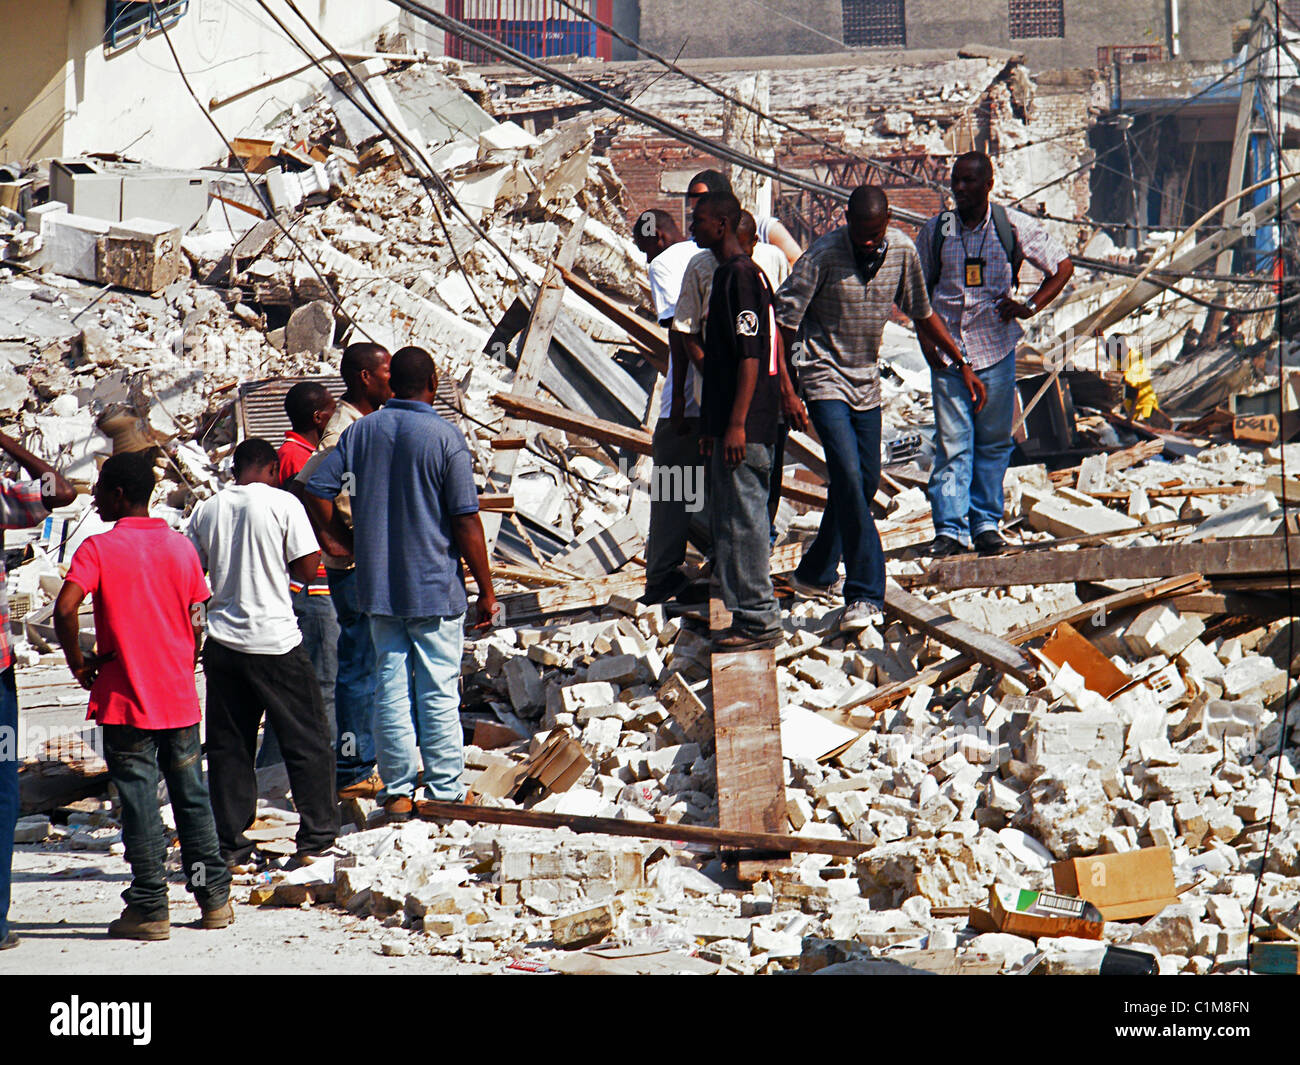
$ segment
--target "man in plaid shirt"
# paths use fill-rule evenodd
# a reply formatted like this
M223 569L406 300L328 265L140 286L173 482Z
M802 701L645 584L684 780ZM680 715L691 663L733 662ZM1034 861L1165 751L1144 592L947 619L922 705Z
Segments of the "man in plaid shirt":
M998 530L1004 510L1003 480L1013 446L1012 433L1015 391L1015 345L1023 333L1018 321L1031 317L1057 297L1073 273L1073 265L1065 249L1038 223L1019 211L1005 211L1005 228L989 204L994 181L992 162L983 152L968 152L958 157L952 171L951 188L956 210L931 218L922 228L915 242L931 289L932 305L958 343L988 394L983 410L975 409L959 371L945 362L932 342L920 336L922 350L931 367L936 424L935 459L929 489L936 535L928 553L935 558L962 552L969 537L980 554L996 554L1006 546ZM1013 266L1013 253L1033 264L1045 277L1032 298L1020 303L1012 294L1018 262ZM1009 250L1004 244L1004 228L1015 238Z
M3 557L0 550L0 950L17 946L18 937L10 933L8 925L13 841L20 802L18 771L18 706ZM19 463L34 479L20 482L0 477L0 529L23 529L40 525L52 509L70 504L76 498L76 490L61 474L6 435L0 432L0 448Z

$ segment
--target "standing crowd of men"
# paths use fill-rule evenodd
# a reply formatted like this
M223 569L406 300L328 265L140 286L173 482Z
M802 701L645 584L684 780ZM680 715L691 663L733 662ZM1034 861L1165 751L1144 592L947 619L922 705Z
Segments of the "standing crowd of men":
M657 318L670 328L670 367L661 414L651 439L656 467L693 467L674 476L655 475L654 485L693 483L707 463L708 529L701 527L680 497L652 499L644 603L699 599L683 567L689 541L709 557L733 624L713 641L718 650L774 647L783 633L770 563L788 432L813 428L824 450L829 485L822 521L788 584L796 595L843 597L842 628L857 631L880 621L885 597L884 553L871 509L880 482L882 440L880 350L884 326L895 309L911 320L931 372L935 420L935 457L929 490L936 536L925 553L936 559L971 549L993 555L1006 546L999 531L1004 506L1003 481L1013 447L1016 344L1023 332L1020 323L1054 300L1074 269L1066 250L1029 216L990 201L995 175L988 155L972 151L956 158L950 180L955 208L928 220L914 241L893 225L886 193L876 186L859 186L849 197L844 225L820 237L803 253L776 220L749 216L718 172L705 170L690 180L686 198L692 240L684 239L672 215L660 210L643 212L633 233L647 259ZM1040 271L1044 280L1028 300L1014 296L1025 259Z
M233 483L195 507L184 535L148 513L157 477L150 452L114 454L101 468L93 503L111 529L81 542L55 604L55 626L71 672L89 692L89 716L102 726L108 773L120 796L124 849L133 874L111 936L155 941L170 936L165 831L157 802L160 773L173 811L186 881L208 930L232 923L231 875L259 867L249 831L257 816L257 766L282 757L300 820L291 867L318 860L340 832L339 800L377 797L391 822L412 818L419 786L436 800L465 800L459 685L467 602L465 567L479 588L476 628L489 626L498 615L468 445L434 410L438 374L426 350L357 343L342 354L342 397L311 381L293 386L284 402L291 426L281 446L248 438L233 451ZM1011 451L1018 326L1058 295L1073 271L1065 250L1028 216L990 203L994 172L987 155L967 152L952 168L953 210L930 219L914 242L893 225L885 192L869 185L852 191L843 225L802 251L777 220L747 213L721 174L704 170L687 187L691 240L668 211L646 211L635 222L634 239L646 255L657 318L670 329L670 365L652 445L654 465L678 471L655 484L707 484L707 525L682 497L652 500L644 602L688 600L700 593L683 570L689 541L709 556L733 624L714 639L719 651L775 646L783 634L770 563L787 434L813 428L825 449L828 507L789 584L797 594L844 597L843 628L854 631L878 622L885 598L885 560L871 509L881 474L880 337L894 307L911 320L932 373L936 432L930 494L936 534L929 555L1001 550L1002 484ZM17 697L0 559L0 738L10 737L10 754L0 758L0 950L17 945L7 923L13 831L18 812ZM31 528L76 494L59 472L0 433L0 446L34 478L0 481L0 528ZM195 668L201 657L207 691L207 780L203 774ZM1024 259L1045 278L1029 300L1013 296ZM84 646L78 616L87 595L94 601L94 651Z

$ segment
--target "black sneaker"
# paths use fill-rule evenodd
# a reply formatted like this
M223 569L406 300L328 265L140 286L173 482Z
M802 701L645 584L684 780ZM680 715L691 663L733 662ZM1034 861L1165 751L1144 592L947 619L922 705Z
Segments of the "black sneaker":
M987 557L998 555L1009 546L996 529L988 529L974 536L974 546L979 555Z
M939 559L965 553L966 549L959 541L946 535L937 535L926 550L929 557Z

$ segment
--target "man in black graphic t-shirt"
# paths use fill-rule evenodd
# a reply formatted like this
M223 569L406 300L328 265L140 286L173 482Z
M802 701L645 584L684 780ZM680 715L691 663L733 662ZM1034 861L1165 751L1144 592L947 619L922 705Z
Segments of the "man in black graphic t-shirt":
M783 391L789 385L783 351L773 326L771 291L758 267L742 248L736 232L741 212L739 201L729 192L705 195L696 205L692 229L697 244L713 252L720 263L713 277L703 348L701 418L702 450L710 456L709 481L715 564L725 604L732 613L732 627L714 639L719 650L740 650L774 646L781 641L780 613L773 591L770 574L770 532L767 503L774 458Z

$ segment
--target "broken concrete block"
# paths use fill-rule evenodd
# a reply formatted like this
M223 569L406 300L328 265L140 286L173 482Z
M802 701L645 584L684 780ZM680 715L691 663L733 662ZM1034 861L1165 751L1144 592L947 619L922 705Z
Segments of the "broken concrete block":
M806 795L798 791L790 790L787 794L787 817L794 832L798 832L813 819L813 807Z
M285 327L285 353L290 355L299 353L320 354L329 350L333 345L335 332L334 307L330 302L319 300L300 306L292 312Z
M143 218L133 218L110 226L108 233L97 242L98 259L97 280L102 284L111 284L141 292L156 292L173 283L189 268L181 249L181 230L170 223Z
M608 682L621 688L636 683L640 678L640 666L637 658L629 654L600 656L589 668L587 675L588 682Z
M503 670L506 681L508 694L514 711L521 713L543 704L545 696L540 673L536 665L523 656L514 656L507 661Z
M108 223L100 219L65 211L44 214L41 220L41 234L45 247L46 262L57 274L95 283L98 279L98 239L107 235L110 227Z
M1141 658L1148 658L1161 653L1171 658L1177 655L1204 631L1204 623L1194 616L1182 617L1179 612L1164 604L1159 604L1144 611L1128 625L1124 636L1124 640L1132 655Z
M1267 702L1283 694L1286 690L1287 680L1286 672L1278 668L1271 659L1256 654L1233 662L1225 669L1222 680L1225 695L1238 698L1247 696L1258 701Z
M1056 495L1042 500L1033 506L1027 517L1028 525L1037 531L1046 532L1058 537L1082 536L1121 532L1141 528L1141 521L1119 513L1099 504L1087 505L1070 504Z
M1177 656L1178 662L1189 676L1198 681L1215 680L1222 677L1225 667L1208 647L1198 639L1193 639Z
M617 701L619 693L617 686L607 682L594 683L585 682L571 685L560 689L560 697L561 707L564 712L573 713L585 706L611 706Z
M1026 758L1029 764L1050 769L1065 766L1093 766L1108 768L1117 764L1123 753L1123 728L1117 716L1097 713L1061 712L1039 717L1032 721L1024 736Z
M714 737L713 715L680 674L673 674L657 693L658 700L683 730L684 734L703 749L712 749Z
M1131 940L1132 944L1143 944L1152 947L1161 954L1180 954L1191 955L1196 944L1198 920L1195 907L1187 905L1173 905L1151 918Z
M1162 800L1154 800L1148 806L1148 817L1147 828L1155 847L1168 847L1172 850L1176 842L1173 813L1167 803Z
M1174 816L1186 846L1193 850L1198 849L1210 829L1202 807L1195 802L1187 801L1178 804L1174 809Z

